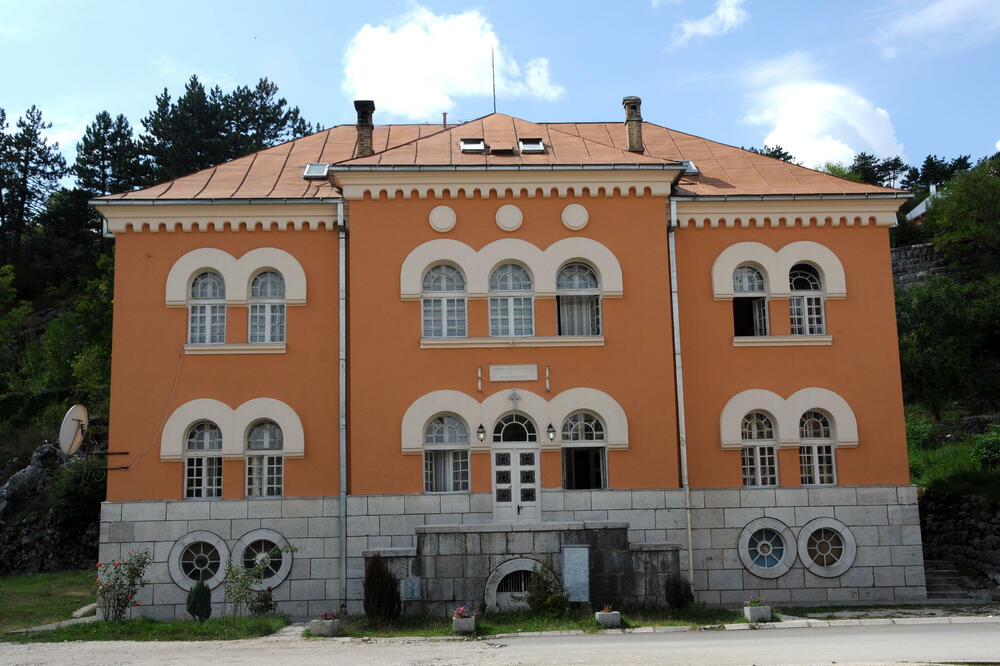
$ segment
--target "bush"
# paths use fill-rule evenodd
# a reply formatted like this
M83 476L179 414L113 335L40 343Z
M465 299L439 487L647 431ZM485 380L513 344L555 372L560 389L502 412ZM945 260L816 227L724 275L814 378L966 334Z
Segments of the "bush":
M366 615L371 622L378 626L390 624L400 616L402 606L399 588L399 581L379 555L375 555L369 562L366 571L364 581L364 610Z
M986 433L974 435L971 437L973 444L973 451L972 456L982 471L991 471L1000 469L1000 425L996 424L991 424L988 428Z
M251 598L248 604L248 609L251 615L257 617L270 615L274 614L276 608L271 587L268 587L264 590L258 591L256 595Z
M130 608L141 605L135 598L140 589L149 582L143 577L152 557L148 550L130 553L123 560L97 564L97 606L106 621L122 622Z
M106 474L102 471L89 468L83 459L77 459L69 462L55 472L48 492L50 496L55 517L59 524L70 528L75 531L83 531L88 525L99 522L100 517L100 506L106 495ZM96 467L104 466L103 459L95 462Z
M679 574L671 574L667 579L665 585L665 597L667 602L672 609L682 609L686 608L692 604L694 600L694 595L689 582L686 578Z
M186 609L189 614L200 622L203 622L210 617L212 612L211 605L211 593L207 585L204 583L203 576L200 576L198 581L192 589L188 592L186 602Z
M569 610L570 602L561 581L549 567L539 566L529 576L528 590L525 596L525 600L533 613L555 617L564 617Z

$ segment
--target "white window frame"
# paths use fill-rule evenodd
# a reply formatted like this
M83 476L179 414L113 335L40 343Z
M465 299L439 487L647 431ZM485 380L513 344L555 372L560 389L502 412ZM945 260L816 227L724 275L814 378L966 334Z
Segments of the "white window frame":
M459 140L460 144L460 151L463 153L481 153L485 152L486 146L484 138L463 138Z
M521 265L511 262L507 262L497 267L491 274L490 278L489 301L489 323L490 337L534 337L535 326L534 307L534 282L529 271ZM527 288L515 289L502 289L498 287L494 288L495 278L500 271L505 269L510 270L515 268L523 272L528 284ZM516 323L515 308L519 307L523 313L525 300L528 304L529 324L527 331L522 328L521 332L516 332ZM506 313L501 312L506 308Z
M283 440L284 436L279 425L273 421L267 420L256 421L248 430L246 438L246 481L245 488L247 497L282 497L284 488L284 471ZM262 447L254 446L252 442L257 429L269 425L276 429L279 436L276 446L272 445L272 437L268 436Z
M790 331L792 335L826 335L825 316L825 296L821 274L818 269L810 264L800 263L794 265L789 272L789 284L790 296L789 301ZM809 289L801 289L801 279L810 283ZM800 273L800 280L796 280L795 273ZM795 281L800 282L800 288L796 289Z
M596 270L586 262L575 261L567 264L560 269L557 275L556 285L557 305L556 309L558 334L562 336L598 336L602 334L602 306L600 280ZM564 308L567 310L587 307L587 317L590 323L590 330L586 332L568 333L564 331L570 322L564 322L563 316ZM593 277L592 284L584 287L574 286L569 286L564 278L564 273L574 270L574 278L582 271ZM562 300L568 299L575 299L568 304Z
M194 424L189 428L185 439L184 492L185 499L208 499L222 497L223 480L222 433L218 425L210 421L204 420ZM208 434L209 427L218 434L214 438ZM195 444L200 440L203 446L199 447Z
M534 154L545 153L546 150L544 142L542 138L519 138L518 140L520 152L524 154Z
M430 268L422 279L421 314L421 337L426 338L444 338L467 337L468 329L467 283L463 274L457 267L447 264L439 264ZM429 288L428 279L436 271L445 272L454 271L461 283L461 289L443 289ZM445 281L441 279L437 282L442 285ZM441 333L435 334L439 326ZM429 319L428 309L432 310ZM427 328L430 321L431 328Z
M284 278L279 272L272 270L260 271L253 279L250 287L248 326L248 342L252 344L284 343L286 338L286 314L285 285ZM261 295L260 290L261 282L266 276L275 276L278 281L278 294ZM255 335L255 320L257 324Z
M743 418L741 426L742 443L741 452L741 474L743 487L774 487L779 485L779 469L778 450L773 425L773 417L761 411L753 411L746 414ZM751 427L754 420L763 420L766 424L762 423L763 432ZM774 473L765 475L765 464L769 464ZM752 483L747 482L752 479Z
M560 437L562 446L561 457L562 481L562 488L568 490L567 483L567 449L600 449L600 455L601 489L608 489L608 466L606 436L606 428L602 419L597 415L589 411L579 410L568 415L562 424Z
M801 415L799 429L800 438L799 457L801 484L805 486L837 485L836 456L835 440L829 417L825 414L817 410L811 410ZM807 422L811 420L817 420L819 424L819 432L807 429ZM829 464L824 464L822 460L823 456L829 456Z
M468 493L470 489L471 469L470 460L469 429L464 420L454 414L446 413L437 415L426 423L424 430L424 458L423 473L425 494ZM441 467L447 470L445 478L437 479L434 472ZM443 489L435 490L439 482ZM443 457L443 463L436 462Z
M226 319L225 286L224 278L219 272L212 270L205 270L199 272L192 280L189 292L188 308L189 312L188 321L188 343L201 345L210 344L226 344ZM219 287L217 293L211 294L197 293L201 281L209 279L213 276L217 279ZM205 328L203 332L196 333L196 326ZM221 331L217 329L218 323L217 318L221 318Z
M767 336L770 334L769 317L769 291L764 272L758 267L751 264L742 264L733 271L733 280L734 300L745 298L752 299L754 327L753 337ZM749 271L755 272L760 281L750 279Z

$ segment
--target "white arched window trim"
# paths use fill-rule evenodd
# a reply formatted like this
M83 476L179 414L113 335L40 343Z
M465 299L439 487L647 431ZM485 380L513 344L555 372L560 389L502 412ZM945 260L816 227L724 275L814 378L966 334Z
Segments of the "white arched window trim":
M304 456L304 429L296 412L284 402L270 398L257 398L246 402L234 409L225 403L212 399L196 399L183 404L176 408L165 423L161 437L160 457L162 461L182 460L188 430L196 423L205 420L215 422L222 434L222 458L227 459L242 459L245 454L245 440L252 425L262 420L271 420L278 424L283 434L283 454L285 458L300 458Z
M837 255L824 245L811 241L797 241L789 244L776 251L759 242L741 242L729 246L718 255L712 267L713 296L715 300L731 300L734 296L732 275L736 268L744 264L755 264L761 271L769 287L769 298L786 298L790 296L788 281L788 273L794 265L800 263L812 264L818 269L825 291L825 299L842 299L846 297L846 279L843 267Z
M743 445L740 428L743 417L749 412L760 411L768 414L774 419L772 423L775 429L775 440L783 448L798 447L800 442L799 431L799 421L803 413L814 409L824 412L829 415L834 433L834 442L837 447L856 447L858 443L858 431L856 418L848 403L840 396L831 390L815 387L809 387L797 391L785 399L770 391L762 389L750 389L734 395L724 407L720 416L721 445L723 449L738 449Z
M271 270L281 274L285 282L286 305L304 305L306 301L306 276L301 264L289 253L283 250L268 247L251 250L237 259L226 251L214 248L199 248L188 252L176 260L168 274L165 287L165 302L168 307L186 307L191 280L201 271L210 270L217 272L222 276L226 286L226 305L246 305L252 279L261 272Z

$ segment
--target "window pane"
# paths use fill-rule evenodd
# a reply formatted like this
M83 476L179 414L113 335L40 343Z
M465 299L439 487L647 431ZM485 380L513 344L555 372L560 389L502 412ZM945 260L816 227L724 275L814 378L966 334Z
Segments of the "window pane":
M209 338L208 342L212 344L223 344L225 341L225 322L226 310L224 305L214 305L209 306L210 328Z
M203 497L202 488L204 470L204 458L197 457L195 458L188 458L186 462L186 497L191 498Z
M490 298L489 302L490 318L490 335L503 337L510 336L510 324L509 320L510 306L509 299L505 298Z
M248 436L248 448L252 450L280 450L283 446L283 439L282 432L279 426L272 422L266 421L257 424L251 430Z
M801 484L805 485L816 484L816 479L814 473L814 447L808 446L799 446Z
M467 451L450 451L452 462L452 491L468 491L469 479L469 463Z
M600 323L599 295L558 295L557 299L558 313L558 335L600 335Z
M270 333L269 342L278 343L285 341L285 306L282 304L272 304L268 306L270 310Z
M515 297L510 299L513 313L513 336L529 336L533 334L533 299Z
M272 271L267 271L261 273L255 277L252 283L250 297L253 298L285 298L285 293L284 282L281 275Z
M203 344L207 342L207 306L199 305L193 305L189 307L189 343L194 344Z
M571 263L564 267L559 273L557 277L557 289L561 290L566 289L598 289L598 283L597 275L591 267L582 263Z
M267 322L266 309L266 305L255 305L250 306L250 337L249 342L254 343L262 343L266 341L266 326Z
M466 336L466 303L464 299L452 298L448 298L446 302L447 317L445 322L446 326L446 336L462 337Z

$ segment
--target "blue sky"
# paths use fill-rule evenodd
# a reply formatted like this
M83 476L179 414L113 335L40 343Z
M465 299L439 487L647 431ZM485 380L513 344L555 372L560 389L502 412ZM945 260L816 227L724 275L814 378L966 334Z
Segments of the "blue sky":
M344 2L174 1L168 3L0 1L0 103L11 123L34 103L54 125L50 132L71 159L84 128L100 110L125 114L137 129L165 86L176 96L191 73L226 90L268 76L308 120L328 125L354 122L353 98L374 98L377 122L439 121L444 110L452 121L476 118L491 111L490 48L496 51L497 110L533 121L619 120L623 95L642 96L644 120L727 143L750 146L780 143L806 165L845 161L861 150L887 156L899 153L910 163L920 163L926 155L983 157L1000 149L1000 0L812 0L808 2L767 0L506 1L473 3L453 0Z

